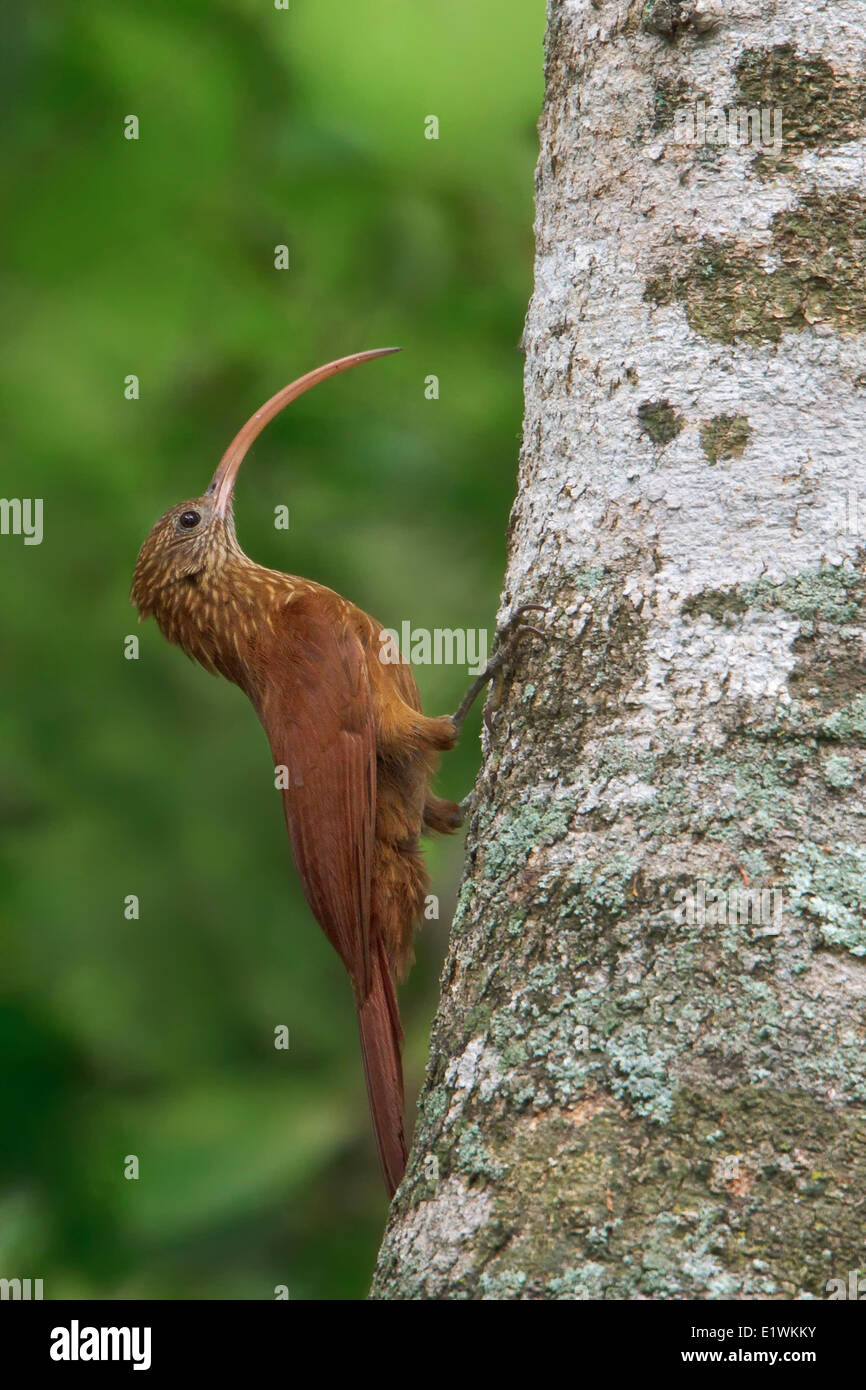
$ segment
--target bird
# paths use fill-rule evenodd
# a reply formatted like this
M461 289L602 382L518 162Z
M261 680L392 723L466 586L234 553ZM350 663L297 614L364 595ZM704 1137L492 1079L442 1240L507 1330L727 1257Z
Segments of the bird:
M453 748L473 700L503 663L510 638L527 629L524 612L540 605L523 605L499 632L492 656L454 715L425 716L411 667L405 660L383 660L385 628L356 605L321 583L257 565L239 546L234 517L234 489L239 469L250 447L270 421L300 395L337 374L400 350L388 347L351 354L320 366L282 388L251 416L226 449L204 494L173 506L154 525L137 555L130 597L141 618L154 617L164 637L208 671L223 677L243 690L263 726L278 778L292 854L309 907L351 978L372 1122L387 1194L393 1197L406 1168L401 1026L396 989L411 964L413 931L422 917L430 886L419 842L423 831L453 833L462 823L463 807L432 793L431 785L441 753Z

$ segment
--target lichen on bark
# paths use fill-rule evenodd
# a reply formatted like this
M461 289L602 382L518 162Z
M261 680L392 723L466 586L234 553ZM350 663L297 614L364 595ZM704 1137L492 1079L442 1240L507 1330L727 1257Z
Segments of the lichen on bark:
M638 408L638 418L643 429L657 445L663 446L675 438L682 428L683 420L667 400L643 402Z
M784 43L765 49L750 48L743 51L734 68L738 100L747 106L776 108L781 109L786 150L790 153L811 147L841 143L862 135L866 113L866 80L861 73L836 72L821 54L799 53L792 43Z
M866 197L857 189L822 196L814 187L792 208L776 214L771 225L771 238L762 248L762 257L742 241L704 237L692 251L682 249L655 269L646 287L646 298L660 305L682 303L692 329L716 341L778 342L785 333L824 323L848 332L862 332L866 326Z
M703 422L701 429L701 446L710 463L714 464L720 459L741 457L751 435L751 427L745 416L721 414Z

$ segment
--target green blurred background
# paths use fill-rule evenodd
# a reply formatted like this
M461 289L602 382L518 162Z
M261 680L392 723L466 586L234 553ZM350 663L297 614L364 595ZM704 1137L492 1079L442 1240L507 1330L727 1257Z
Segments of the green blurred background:
M137 549L158 514L204 489L219 455L244 418L285 381L342 353L398 342L405 352L323 385L270 426L243 469L236 499L240 540L256 561L326 582L392 626L490 627L498 598L519 443L522 359L517 347L531 282L532 172L542 85L543 4L519 0L293 0L287 12L264 0L40 1L6 11L0 73L2 186L13 194L3 222L5 497L44 497L45 533L41 547L0 536L5 693L0 748L2 863L0 1277L43 1277L45 1297L270 1298L279 1283L295 1298L363 1298L387 1212L368 1122L348 979L305 906L293 872L265 738L243 697L169 648L152 623L138 628L127 595ZM463 849L459 838L427 847L443 916L419 938L415 971L402 991L410 1116L420 1081ZM457 799L469 789L478 763L478 716L441 772L440 791ZM456 666L417 670L426 709L453 710L468 677ZM291 530L274 530L274 506L291 507ZM139 633L140 660L124 660L124 636ZM290 1028L290 1051L274 1050L275 1025ZM123 1178L125 1155L139 1156L140 1180ZM139 141L122 137L126 115L139 116ZM127 374L140 377L140 400L123 398ZM140 896L140 920L125 920L126 895ZM274 246L285 243L292 268L274 269ZM428 114L440 119L439 141L423 138ZM440 399L424 399L428 375L439 376Z

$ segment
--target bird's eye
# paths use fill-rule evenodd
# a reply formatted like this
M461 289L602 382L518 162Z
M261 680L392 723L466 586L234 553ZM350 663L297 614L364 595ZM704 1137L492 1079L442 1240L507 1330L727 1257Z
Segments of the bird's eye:
M200 513L194 510L190 510L183 513L179 518L179 525L184 529L191 529L195 527L201 519Z

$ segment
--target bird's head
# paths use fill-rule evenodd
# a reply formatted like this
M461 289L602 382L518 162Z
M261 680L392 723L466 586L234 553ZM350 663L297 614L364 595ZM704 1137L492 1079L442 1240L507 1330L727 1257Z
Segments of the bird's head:
M207 493L202 497L179 503L162 516L149 533L139 553L135 568L130 598L144 618L154 611L166 589L197 582L204 573L217 570L234 539L234 525L230 515L223 517L217 515L212 495Z
M309 389L330 377L365 362L400 350L392 347L361 352L325 364L286 386L263 405L246 423L226 450L204 496L177 504L164 514L151 530L140 551L134 572L131 599L143 618L158 610L166 601L174 607L179 589L196 586L203 577L216 574L229 557L244 558L236 540L233 516L233 493L238 471L251 445L268 423L288 404Z

